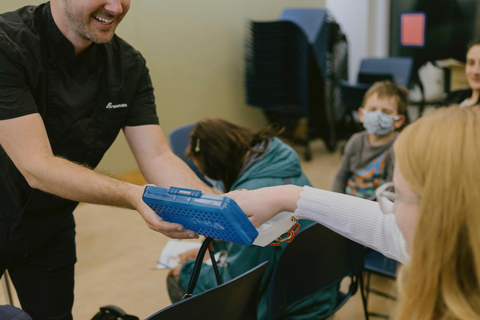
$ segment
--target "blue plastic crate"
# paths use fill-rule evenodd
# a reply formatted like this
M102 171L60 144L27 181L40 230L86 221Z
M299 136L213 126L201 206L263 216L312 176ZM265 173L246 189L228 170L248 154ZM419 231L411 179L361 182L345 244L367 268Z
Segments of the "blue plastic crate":
M143 196L144 202L150 206L156 213L166 221L171 222L178 223L200 235L233 242L245 245L251 245L258 235L258 231L256 229L233 199L219 195L203 194L198 190L185 189L172 187L168 189L154 186L146 186Z

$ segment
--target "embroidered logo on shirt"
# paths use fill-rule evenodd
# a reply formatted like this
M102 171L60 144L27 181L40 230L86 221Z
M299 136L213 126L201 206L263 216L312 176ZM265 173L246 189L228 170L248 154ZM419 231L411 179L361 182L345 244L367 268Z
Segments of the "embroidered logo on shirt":
M106 107L106 109L110 109L125 108L129 106L126 104L120 104L114 105L110 102L109 102Z

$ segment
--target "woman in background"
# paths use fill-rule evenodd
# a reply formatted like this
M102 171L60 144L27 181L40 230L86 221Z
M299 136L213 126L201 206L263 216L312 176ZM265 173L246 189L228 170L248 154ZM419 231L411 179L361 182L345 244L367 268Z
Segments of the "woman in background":
M443 106L448 106L452 104L458 104L462 107L466 107L480 104L480 38L472 40L467 47L465 72L470 89L452 91L441 104Z
M354 197L307 187L281 186L241 192L232 192L227 195L235 200L255 225L261 224L283 210L294 211L297 217L316 221L349 238L379 251L385 255L405 263L397 277L399 288L399 299L397 304L396 319L415 320L480 319L480 196L480 168L478 164L480 157L480 107L461 108L457 107L438 109L408 126L399 136L394 145L396 162L393 180L394 190L389 190L385 187L378 190L377 197L380 204Z
M198 122L192 130L186 155L191 158L200 171L221 191L227 192L232 190L249 189L289 184L302 186L311 184L301 169L299 157L295 151L276 137L281 131L271 126L257 133L246 128L240 127L221 119L206 119ZM251 246L246 246L225 241L213 240L213 247L216 252L226 252L226 258L218 264L223 283L244 273L265 261L269 260L270 262L260 285L258 307L258 319L267 319L267 291L271 275L276 263L287 243L277 247L269 246L265 247ZM335 304L339 288L339 283L329 288L299 304L295 305L288 309L286 319L323 319L323 315L328 313ZM195 261L189 259L195 259L198 250L193 250L179 255L179 260L184 263L172 270L167 281L171 298L175 302L181 298L188 285ZM203 264L199 278L193 294L196 294L217 286L212 265ZM312 221L300 221L302 228L312 223Z

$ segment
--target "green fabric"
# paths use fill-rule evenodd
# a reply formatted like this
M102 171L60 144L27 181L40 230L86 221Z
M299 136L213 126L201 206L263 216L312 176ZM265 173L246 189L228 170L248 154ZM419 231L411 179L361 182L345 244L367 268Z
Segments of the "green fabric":
M311 184L301 169L299 157L293 149L278 139L274 138L265 156L252 165L233 185L231 190L242 189L252 189L285 184L285 179L290 179L288 183L302 186ZM215 252L226 250L228 254L226 267L220 267L219 271L224 283L244 273L265 261L269 260L269 265L262 280L259 291L258 312L258 320L266 320L267 312L267 293L269 281L276 263L287 244L285 243L278 247L266 246L268 247L246 246L224 241L214 240L213 244ZM290 307L287 311L287 319L293 320L310 319L324 319L323 315L327 314L335 305L340 285L335 285L309 298ZM196 294L217 286L216 280L212 266L203 264L200 276L193 294ZM188 260L182 267L179 278L179 286L187 288L194 264L194 260ZM314 222L306 220L299 220L302 228Z

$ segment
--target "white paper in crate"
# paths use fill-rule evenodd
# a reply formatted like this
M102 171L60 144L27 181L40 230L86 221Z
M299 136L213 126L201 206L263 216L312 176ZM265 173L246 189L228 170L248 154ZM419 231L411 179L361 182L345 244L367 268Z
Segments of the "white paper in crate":
M201 245L201 242L189 241L173 240L169 240L163 249L160 255L159 261L157 263L157 269L171 269L178 265L178 260L177 256L182 253L188 250L196 248L199 249Z

